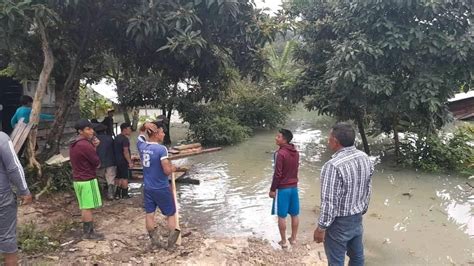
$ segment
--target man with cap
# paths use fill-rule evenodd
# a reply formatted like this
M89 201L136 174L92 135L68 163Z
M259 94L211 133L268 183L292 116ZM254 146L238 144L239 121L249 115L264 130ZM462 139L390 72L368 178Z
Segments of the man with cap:
M15 186L23 204L27 204L32 201L32 197L26 183L25 176L22 165L20 163L16 154L11 139L4 133L0 131L0 255L3 255L4 265L17 265L17 249L18 251L17 242L16 226L17 224L17 198L12 189L12 185Z
M107 128L106 133L111 136L115 137L114 126L114 121L113 117L115 110L113 109L109 109L107 112L107 118L106 116L102 122Z
M96 175L96 171L100 166L100 160L96 152L96 147L101 143L94 135L93 124L86 119L81 119L76 122L75 127L77 131L78 135L74 142L70 146L70 158L73 174L73 184L81 212L83 227L83 238L88 239L103 239L103 235L98 233L94 230L93 217L93 210L102 206L102 201Z

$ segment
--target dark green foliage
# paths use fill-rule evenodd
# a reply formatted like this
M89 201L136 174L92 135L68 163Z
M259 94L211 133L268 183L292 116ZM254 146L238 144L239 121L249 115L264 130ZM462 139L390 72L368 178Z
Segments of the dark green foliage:
M418 136L414 135L406 138L402 143L401 148L401 157L402 163L427 171L455 171L467 175L474 175L474 126L466 126L458 128L452 135L444 134L439 136L434 134L426 136Z
M184 120L190 123L190 128L193 133L193 137L208 144L219 144L224 145L233 144L241 141L247 137L252 133L252 129L263 128L272 128L276 127L284 122L292 107L286 103L270 89L257 88L256 85L248 81L238 81L231 86L230 93L220 101L216 101L206 104L197 104L182 110Z
M73 190L72 181L72 169L70 163L62 163L64 164L55 165L51 166L46 164L42 165L42 177L38 178L35 171L28 169L25 171L27 182L32 193L36 193L46 186L46 183L49 178L51 178L51 184L47 192L71 191Z
M214 116L208 118L201 118L199 122L190 126L190 128L193 132L193 138L197 139L208 145L228 145L240 142L246 139L251 134L251 130L249 127L243 126L236 121L228 117Z
M47 232L39 230L34 223L30 223L24 225L19 228L18 237L18 244L20 249L25 253L29 254L46 253L54 251L59 247L59 242L51 239Z
M472 87L474 63L474 42L472 32L472 1L467 0L453 1L401 1L359 0L353 1L337 0L333 1L317 0L291 0L286 5L286 13L295 19L298 32L301 36L301 43L296 52L297 57L304 67L304 71L289 94L295 101L305 101L308 108L316 110L320 113L335 116L342 120L351 119L356 120L362 135L363 126L372 122L377 132L394 132L397 137L397 132L407 128L399 126L405 122L411 125L411 129L424 134L433 133L451 119L446 107L447 100L462 89L468 90Z
M23 252L27 254L31 254L48 253L54 252L60 247L60 243L65 234L70 233L71 229L78 226L78 222L67 219L64 220L58 220L51 224L50 227L44 230L39 229L35 224L31 222L23 225L20 225L18 229L18 242L19 248Z

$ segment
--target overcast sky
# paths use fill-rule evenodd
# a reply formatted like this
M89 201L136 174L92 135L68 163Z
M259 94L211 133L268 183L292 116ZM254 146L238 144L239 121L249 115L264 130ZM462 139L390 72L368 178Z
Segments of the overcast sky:
M264 8L267 7L273 12L277 11L279 8L280 10L281 0L255 0L256 6L260 8Z

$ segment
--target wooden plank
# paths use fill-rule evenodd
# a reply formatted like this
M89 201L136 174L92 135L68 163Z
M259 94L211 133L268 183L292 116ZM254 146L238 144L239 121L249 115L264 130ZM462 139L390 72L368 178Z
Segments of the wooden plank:
M19 122L16 124L14 129L10 136L10 140L11 138L12 142L15 142L18 137L18 133L22 131L25 126L25 123L23 123L24 118L21 118Z
M15 152L18 153L28 137L32 127L32 124L26 124L23 122L24 120L22 117L20 120L15 126L14 130L10 136L11 139L14 147Z
M200 155L202 154L214 152L222 150L221 146L216 148L212 148L201 150L201 151L184 154L178 154L169 156L169 159L172 160L180 159L193 156Z
M189 149L198 148L202 146L200 143L191 143L193 144L182 145L173 147L173 149L180 151L186 150Z
M191 154L202 151L203 149L202 147L198 147L196 148L192 148L180 151L179 154ZM175 155L177 154L173 154L171 155Z
M32 127L32 124L27 124L25 128L21 133L16 143L14 143L15 152L18 153L28 137Z
M21 133L22 133L26 126L23 122L22 124L18 124L15 126L16 132L12 133L11 137L10 137L13 143L17 143L19 138L20 138Z

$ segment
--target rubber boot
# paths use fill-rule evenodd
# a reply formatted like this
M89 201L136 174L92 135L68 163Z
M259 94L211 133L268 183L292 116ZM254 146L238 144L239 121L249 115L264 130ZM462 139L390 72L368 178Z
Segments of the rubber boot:
M176 243L181 232L179 229L174 229L169 232L168 240L167 244L167 248L170 249L174 247Z
M156 229L156 228L151 231L148 232L151 242L152 246L159 248L163 247L162 246L161 241L162 243L162 239L158 232Z
M83 238L87 238L86 237L90 232L91 228L90 230L90 227L92 223L90 222L83 222Z
M97 232L95 232L93 222L84 222L84 229L85 233L84 235L84 239L95 240L102 240L104 239L104 235Z
M112 200L114 199L114 195L115 187L114 185L108 185L107 194L107 198L108 200Z
M116 186L115 194L114 198L117 200L121 199L122 193L122 188L118 186Z
M122 191L121 198L126 199L132 198L131 197L128 192L129 190L128 186L127 188L122 188Z

